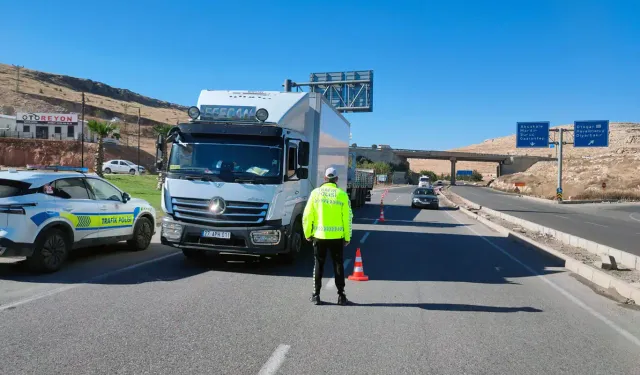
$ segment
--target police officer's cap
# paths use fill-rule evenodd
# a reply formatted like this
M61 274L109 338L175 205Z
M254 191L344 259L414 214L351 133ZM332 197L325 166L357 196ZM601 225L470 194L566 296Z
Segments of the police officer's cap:
M336 178L338 176L337 173L336 169L332 167L330 167L326 169L325 173L325 177L329 178L330 179Z

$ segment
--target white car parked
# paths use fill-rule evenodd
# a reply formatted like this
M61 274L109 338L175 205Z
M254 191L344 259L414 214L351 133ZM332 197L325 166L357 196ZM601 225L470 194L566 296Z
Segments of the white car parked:
M154 232L157 219L155 209L145 200L133 198L107 181L91 174L86 174L86 168L61 167L57 167L52 170L67 170L67 172L56 172L36 170L12 170L0 172L0 257L27 257L27 264L36 271L53 272L61 267L73 249L126 241L133 250L144 250L149 246Z
M111 160L103 163L103 172L107 174L112 174L123 173L132 175L145 173L146 169L142 166L139 166L129 161L125 160Z

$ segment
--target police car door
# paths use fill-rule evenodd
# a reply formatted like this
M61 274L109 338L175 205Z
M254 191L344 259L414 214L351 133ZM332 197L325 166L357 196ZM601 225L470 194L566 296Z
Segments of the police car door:
M91 217L97 210L97 203L92 198L83 178L78 177L76 178L64 178L56 180L51 184L52 189L45 187L44 192L54 196L61 216L65 218L71 223L75 230L75 242L97 242L99 238L99 234L97 229L91 225Z
M134 209L131 203L128 204L123 202L122 192L114 186L104 180L88 177L86 181L93 195L98 207L96 222L99 228L101 238L106 240L116 242L122 240L124 236L131 235L133 229Z

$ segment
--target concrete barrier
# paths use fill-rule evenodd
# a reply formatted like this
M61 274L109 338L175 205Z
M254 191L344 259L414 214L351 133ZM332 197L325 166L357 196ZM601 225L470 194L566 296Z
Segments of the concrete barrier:
M547 227L522 219L497 211L485 207L481 207L480 211L535 232L546 234L565 244L584 249L598 256L603 253L614 257L618 263L628 268L633 269L640 270L640 257L630 253L601 244ZM453 196L460 197L456 193L450 192Z
M569 256L525 236L510 230L498 224L486 219L474 212L472 212L463 207L459 207L461 212L502 234L507 235L507 238L548 255L552 256L563 261L565 268L583 277L593 283L603 288L608 289L612 288L620 295L630 300L635 304L640 303L640 289L636 288L630 284L609 274L581 262Z

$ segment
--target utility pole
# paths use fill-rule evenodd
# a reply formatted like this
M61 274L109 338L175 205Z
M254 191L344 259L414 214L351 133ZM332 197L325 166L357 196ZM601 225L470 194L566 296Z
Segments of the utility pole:
M557 196L558 200L561 201L563 192L562 187L562 172L563 150L563 139L564 129L560 127L559 132L559 137L557 154L558 168Z
M141 133L140 124L140 115L141 117L140 107L138 107L138 118L137 122L138 128L138 139L137 162L138 168L137 166L138 172L139 175L140 173L140 137Z
M20 73L20 69L24 68L24 66L14 65L13 65L16 69L16 75L17 73L16 82L16 93L19 93L19 89Z
M85 126L84 122L85 106L85 94L86 93L82 92L82 102L81 123L81 165L84 169L84 131Z
M123 136L125 131L126 133L127 131L127 118L126 120L127 112L127 106L129 106L125 103L123 103L124 111L124 118L123 116L124 122L124 131L122 134ZM127 135L126 145L128 148L128 132Z

